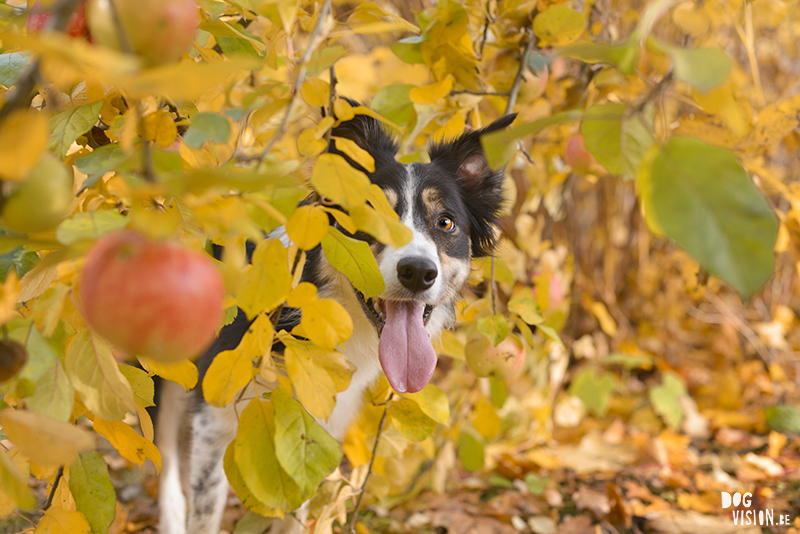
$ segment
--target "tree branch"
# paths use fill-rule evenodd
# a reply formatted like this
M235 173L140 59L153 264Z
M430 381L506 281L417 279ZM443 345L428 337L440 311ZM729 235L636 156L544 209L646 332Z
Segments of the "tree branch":
M509 92L509 98L505 112L505 114L509 114L512 112L517 100L519 91L524 77L524 73L527 68L528 59L531 53L536 40L535 37L529 29L526 33L528 36L528 41L522 57L519 68L511 89Z

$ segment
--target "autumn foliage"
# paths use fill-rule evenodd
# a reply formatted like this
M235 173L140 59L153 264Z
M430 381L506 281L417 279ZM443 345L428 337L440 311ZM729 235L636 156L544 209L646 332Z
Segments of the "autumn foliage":
M269 520L311 500L309 525L315 533L392 530L405 520L412 531L489 532L740 532L731 508L723 509L720 493L751 492L757 508L789 519L784 532L800 530L800 389L798 385L800 98L798 80L800 9L794 0L510 1L371 2L197 0L194 37L177 45L137 34L121 39L111 16L96 41L67 29L78 1L58 0L29 11L19 2L4 2L0 33L0 276L0 531L62 533L151 532L157 517L142 511L153 497L123 498L120 488L151 477L162 468L150 416L156 375L193 389L199 374L191 359L171 360L105 336L81 301L80 281L93 245L125 229L158 247L175 247L208 263L225 284L221 327L241 312L254 321L237 348L220 353L202 382L206 402L216 407L235 403L240 429L225 456L226 473L242 504L226 520L240 532L263 532ZM392 394L385 378L370 389L365 405L341 445L321 428L354 370L339 348L352 335L353 323L341 305L299 280L306 252L320 245L328 260L367 297L379 295L385 286L369 246L346 235L361 230L385 245L401 246L411 238L381 190L328 146L371 170L373 158L353 141L330 136L333 126L358 114L373 116L398 137L402 162L426 161L428 144L483 126L511 111L519 114L511 128L481 138L490 167L508 167L500 246L493 257L477 261L454 328L435 342L440 361L432 384L415 394ZM285 306L302 310L302 321L291 332L274 328ZM194 27L194 9L177 24ZM50 8L47 22L25 23ZM225 248L220 261L209 253L215 244ZM495 354L504 354L514 365L496 365ZM239 395L251 383L258 397ZM276 229L290 239L264 238ZM353 511L362 488L364 507ZM248 263L246 241L255 245Z

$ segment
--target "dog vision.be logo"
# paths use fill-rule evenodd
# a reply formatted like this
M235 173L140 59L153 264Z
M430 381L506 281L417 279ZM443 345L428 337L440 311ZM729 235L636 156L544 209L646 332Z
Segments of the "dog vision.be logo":
M789 526L791 523L791 517L787 514L780 514L776 516L774 509L750 509L752 502L752 493L748 492L744 494L737 492L732 495L727 492L721 492L722 504L723 509L734 507L744 506L745 510L732 510L734 525L778 526Z

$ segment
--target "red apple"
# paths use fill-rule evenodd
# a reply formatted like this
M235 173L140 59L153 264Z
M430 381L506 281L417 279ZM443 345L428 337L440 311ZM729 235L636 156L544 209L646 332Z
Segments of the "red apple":
M221 275L211 260L206 255L175 244L151 242L135 232L125 231L104 236L89 252L81 280L80 293L87 322L99 334L131 355L145 355L164 362L169 362L197 356L212 343L223 313L224 286Z
M78 5L69 20L65 33L73 37L87 37L89 33L86 22L86 0L82 0ZM26 25L28 33L36 33L40 31L53 14L48 10L42 9L37 0L31 6Z
M596 161L592 154L585 148L584 140L581 134L574 134L567 140L564 155L564 161L571 166L574 172L582 174L586 174L592 172L592 168L596 165Z
M178 61L191 43L199 22L197 6L193 0L113 0L123 29L133 52L143 58L146 64L151 66ZM120 50L124 50L119 38L119 33L114 23L111 0L90 0L88 8L88 24L95 42L101 45Z
M515 334L511 334L504 339L495 347L489 338L483 334L476 332L469 338L465 348L465 354L467 365L474 374L481 377L492 376L499 380L507 380L514 377L520 370L525 360L525 347L520 337Z

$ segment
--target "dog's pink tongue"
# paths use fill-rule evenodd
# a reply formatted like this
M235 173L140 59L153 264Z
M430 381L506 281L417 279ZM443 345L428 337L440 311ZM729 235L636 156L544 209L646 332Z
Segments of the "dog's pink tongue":
M436 367L437 357L423 324L424 303L412 301L384 301L386 320L379 340L379 357L381 365L392 388L399 393L417 392L426 386Z

